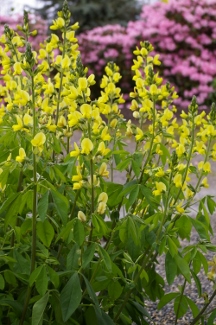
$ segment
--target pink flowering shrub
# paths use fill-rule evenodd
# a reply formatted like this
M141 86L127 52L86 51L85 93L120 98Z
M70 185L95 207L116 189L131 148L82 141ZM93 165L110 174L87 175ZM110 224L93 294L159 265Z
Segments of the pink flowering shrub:
M129 22L126 29L118 25L96 28L79 36L79 39L83 62L91 69L96 67L98 75L102 75L103 69L107 61L114 60L121 68L123 76L121 85L123 90L129 86L128 82L130 75L129 67L132 62L132 48L142 40L147 40L151 42L155 48L155 52L160 53L160 58L163 63L161 66L161 72L166 81L170 81L176 88L180 96L175 102L182 108L187 108L190 99L193 95L197 95L197 102L205 109L210 102L210 97L213 92L213 81L216 75L216 0L171 0L167 3L158 2L153 4L143 6L140 20Z

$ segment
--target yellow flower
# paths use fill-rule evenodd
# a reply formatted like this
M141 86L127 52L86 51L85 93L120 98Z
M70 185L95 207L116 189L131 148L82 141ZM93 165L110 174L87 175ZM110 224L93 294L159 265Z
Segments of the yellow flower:
M23 119L24 125L28 126L32 126L33 124L33 117L26 113L26 115L25 113Z
M211 171L211 166L210 162L205 162L204 164L204 161L200 161L198 164L198 169L201 170L201 169L205 172L206 172L210 173Z
M208 181L206 176L205 178L203 178L201 185L202 186L206 188L210 187L209 186Z
M53 20L53 25L50 26L50 29L53 30L57 30L62 28L63 26L64 28L65 23L64 19L60 17L59 17L55 20Z
M17 115L16 116L17 124L13 125L12 127L14 131L17 131L22 130L23 126L23 122L21 117Z
M31 140L32 145L37 148L39 152L42 152L43 148L43 144L45 143L46 139L46 137L44 133L42 132L40 132L36 134L34 138L34 139Z
M83 104L82 106L81 104L80 110L84 118L90 119L92 115L92 109L91 105L87 104Z
M106 192L102 192L102 194L101 192L98 198L98 202L102 202L106 204L108 200L108 196Z
M66 120L64 116L62 115L61 115L58 120L57 126L61 128L65 127L66 125Z
M76 143L74 141L74 150L70 152L70 156L72 157L76 157L80 154L80 150Z
M87 89L88 83L86 78L82 77L78 79L78 84L81 91L83 91Z
M173 181L176 187L182 187L182 175L178 173L177 173L174 178Z
M20 155L16 156L16 161L21 163L25 160L26 156L25 150L22 148L19 149L19 154Z
M104 141L110 141L111 139L111 137L109 133L108 132L108 126L104 127L104 128L101 134L101 139Z
M185 146L184 145L180 143L176 148L176 152L178 157L181 157L185 151Z
M165 174L164 170L160 167L156 173L155 174L156 177L163 177Z
M159 61L159 56L161 55L157 54L156 54L153 59L153 64L156 65L161 65L161 61Z
M142 139L143 135L143 131L139 128L137 126L136 130L136 134L137 133L135 137L136 139L136 141L138 141Z
M180 202L176 207L177 212L179 212L181 214L185 212L184 208L182 206L182 202Z
M88 138L84 138L81 143L81 147L82 149L81 153L83 153L87 155L90 154L90 153L93 149L93 145L92 141Z
M104 162L103 162L100 167L99 170L99 175L105 177L107 177L108 179L109 175L109 171L107 169L107 164Z
M161 193L166 191L166 185L162 182L157 182L155 183L156 187L156 190L153 191L153 195L157 196L161 194Z
M102 202L101 202L98 204L97 211L99 214L104 214L104 213L106 209L106 203Z
M98 147L98 151L96 151L100 153L104 156L107 155L110 151L110 149L105 147L105 146L104 142L100 142Z
M67 56L69 55L64 55L66 56L62 59L61 64L62 69L68 69L70 67L71 61L69 57Z
M87 219L85 214L81 211L78 211L78 219L82 222L86 222L86 218Z
M21 63L19 62L17 62L13 65L14 71L13 75L20 75L23 71L22 66L21 68Z

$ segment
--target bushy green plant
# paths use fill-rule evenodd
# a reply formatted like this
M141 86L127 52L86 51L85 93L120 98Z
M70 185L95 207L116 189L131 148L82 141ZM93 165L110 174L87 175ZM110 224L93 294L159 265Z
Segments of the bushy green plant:
M175 118L176 107L171 103L177 96L174 88L162 81L155 69L160 63L158 56L151 56L152 46L147 41L134 51L136 58L133 66L135 86L131 95L131 109L138 120L139 126L125 120L119 108L123 101L121 91L116 85L121 77L118 67L113 63L107 64L101 84L101 96L92 102L90 86L94 84L94 75L86 76L86 70L80 61L78 46L75 34L77 24L70 26L70 14L66 2L50 29L63 33L61 39L53 33L37 54L30 44L7 26L0 40L3 45L0 51L2 68L1 77L4 83L1 89L0 126L0 217L1 229L0 238L1 250L0 281L0 317L2 324L96 324L100 325L123 324L149 324L150 318L146 305L146 300L159 301L159 308L171 300L175 302L176 321L190 308L195 322L203 317L203 312L216 294L215 281L215 261L209 271L205 253L209 250L216 250L210 239L212 232L210 217L216 205L211 195L200 199L198 213L193 218L191 212L197 192L208 185L206 176L211 172L210 159L216 160L216 146L214 142L216 135L216 111L214 105L209 115L199 111L194 97L187 113L182 113L180 121ZM214 285L212 295L201 310L184 292L185 287L194 279L200 296L202 295L202 282L198 275L202 268ZM183 276L184 282L179 291L165 294L164 289L165 283L171 285L178 276ZM165 256L166 280L155 269L159 256ZM181 242L189 242L193 227L201 240L186 246ZM135 142L135 148L131 153L127 144L128 136ZM22 53L14 45L15 41L26 50ZM201 158L197 166L192 159L198 154ZM121 174L121 181L116 180L117 172ZM56 48L62 53L55 56Z

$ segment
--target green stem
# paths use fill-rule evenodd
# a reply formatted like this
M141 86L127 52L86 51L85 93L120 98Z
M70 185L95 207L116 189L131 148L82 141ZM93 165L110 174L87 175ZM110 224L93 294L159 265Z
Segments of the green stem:
M180 309L183 296L186 285L186 281L187 283L186 279L185 279L183 284L180 296L180 300L179 301L176 313L175 321L175 325L177 324L178 318L179 313Z
M139 182L141 185L145 169L148 164L152 154L153 144L154 144L155 132L156 116L156 112L155 101L153 101L153 107L152 111L153 119L152 123L153 127L152 132L152 136L150 144L150 146L147 158L146 159L143 167L142 170Z
M36 255L36 248L37 234L36 230L37 216L37 170L36 155L37 154L33 153L33 185L34 183L33 190L33 198L32 219L32 237L31 254L31 258L30 273L34 272L35 267ZM32 90L31 88L32 94L32 101L33 121L33 135L32 133L33 139L36 134L36 125L37 121L36 120L35 103L34 84L34 76L32 76ZM31 296L31 288L32 287L28 286L26 296L26 300L25 300L23 312L21 318L20 325L22 325L25 319L25 317L28 307Z
M191 325L195 325L202 316L205 311L209 305L210 305L216 295L216 291L215 289L212 295L209 299L207 303L205 305L201 310L199 313L193 320L190 324Z

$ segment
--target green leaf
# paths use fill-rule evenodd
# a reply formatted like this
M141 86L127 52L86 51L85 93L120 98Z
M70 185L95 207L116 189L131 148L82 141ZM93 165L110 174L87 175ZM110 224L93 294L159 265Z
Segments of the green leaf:
M173 292L171 293L165 294L160 300L157 306L158 311L159 310L161 309L171 301L177 297L178 295L179 297L179 293L177 292Z
M171 256L173 257L178 254L178 249L176 245L172 239L173 238L167 237L167 241L169 250Z
M18 217L18 213L20 205L20 202L21 198L19 197L23 196L19 193L16 197L11 203L7 210L5 218L5 227L8 227L9 224L11 227L15 227L17 218Z
M113 281L109 284L108 289L108 293L111 300L113 301L117 300L120 297L123 290L123 288L118 281Z
M85 230L82 222L78 219L76 219L76 221L74 225L73 235L74 237L75 242L80 246L82 245L85 239Z
M179 255L175 255L177 256L174 256L174 258L179 269L181 273L190 284L191 282L190 269L188 264L185 259L179 256Z
M131 301L131 305L132 303L140 313L145 316L149 318L150 320L151 318L151 317L147 310L140 304L139 303L135 301Z
M138 228L137 228L135 223L132 217L130 215L127 219L127 223L128 233L129 235L137 246L140 244L140 240L139 242L140 237L138 232Z
M191 273L196 285L199 297L201 297L202 293L202 288L201 283L199 278L196 274L196 273L191 270Z
M212 214L213 214L216 208L216 201L213 200L213 197L208 195L207 198L207 203L208 209L211 215Z
M14 272L24 274L29 274L30 272L30 260L25 258L16 250L14 250L13 256L16 261L16 263L14 263L14 269L13 267Z
M208 239L206 240L210 241L210 236L209 238L208 230L205 225L201 222L191 217L190 218L191 222L198 233L202 239Z
M94 229L96 232L98 237L102 237L107 235L109 231L108 227L107 227L106 223L101 216L93 214L92 217L92 223L95 229Z
M53 227L48 220L47 218L44 222L40 221L37 222L37 234L42 243L47 247L50 247L50 245L54 237L54 231Z
M131 189L128 200L128 205L131 206L132 206L135 201L137 200L139 193L140 186L138 184L134 186Z
M105 265L108 271L111 272L112 270L112 262L109 255L106 250L99 245L97 245L98 250L101 257L104 262Z
M208 262L206 258L202 253L198 251L197 253L198 257L200 260L203 266L205 273L206 275L208 272Z
M12 285L15 289L16 288L18 284L16 278L14 274L11 270L8 269L4 271L4 278L7 283Z
M208 325L214 325L215 324L214 320L216 319L216 310L214 310L209 317L207 324Z
M66 322L71 316L74 312L79 306L82 297L82 293L80 283L79 276L77 272L75 272L71 277L63 289L60 295L60 302L62 313L63 321Z
M114 207L120 203L122 199L121 192L123 188L123 186L124 185L115 183L107 182L106 185L107 187L106 192L108 196L108 200L107 204L109 208L113 208Z
M43 265L39 274L38 275L37 279L36 280L36 288L38 292L41 296L44 296L47 290L48 286L48 280L46 267L47 266Z
M5 286L5 283L4 278L0 273L0 290L3 290Z
M192 300L188 297L186 295L187 302L192 312L194 319L199 313L199 309L196 304L195 304L193 300Z
M43 297L34 304L32 312L32 325L42 325L43 323L43 315L47 304L49 299L49 293L47 292Z
M61 219L64 225L65 224L66 224L68 219L69 203L68 199L63 195L56 191L51 190L51 192L55 206L57 212Z
M166 278L169 285L171 285L174 281L175 278L177 274L177 267L176 263L174 259L169 252L166 255L165 262Z
M126 170L126 169L130 163L131 162L131 158L127 158L127 159L122 160L116 167L117 170L121 171Z
M77 270L78 268L78 263L80 256L80 252L78 244L75 243L70 251L67 256L66 263L66 269L69 270Z
M185 315L186 311L187 313L188 307L187 297L184 294L183 296L179 295L178 298L177 296L174 302L174 310L176 315L178 319Z
M49 191L46 191L41 198L38 203L38 213L41 221L44 221L46 216L48 207L48 203Z
M49 266L47 266L47 269L49 274L50 280L56 289L57 288L59 287L59 276L57 272L52 268Z
M95 243L91 243L90 245L85 251L82 257L82 268L85 269L92 260L94 256L96 244Z
M178 219L175 225L178 229L178 232L182 240L183 239L187 238L186 239L190 240L190 237L192 226L190 219L186 216L184 215L180 218Z
M85 282L87 291L90 297L94 303L96 307L96 308L100 310L99 303L96 295L95 292L92 287L90 283L86 277L82 274L83 277Z
M31 274L29 280L29 285L32 286L37 279L43 267L43 265L41 265L35 269Z
M115 324L112 320L107 313L105 313L101 308L100 313L97 307L95 305L94 307L95 311L98 322L98 324L103 325L115 325Z

